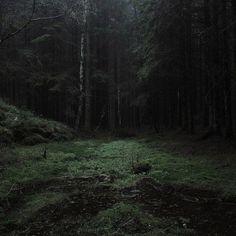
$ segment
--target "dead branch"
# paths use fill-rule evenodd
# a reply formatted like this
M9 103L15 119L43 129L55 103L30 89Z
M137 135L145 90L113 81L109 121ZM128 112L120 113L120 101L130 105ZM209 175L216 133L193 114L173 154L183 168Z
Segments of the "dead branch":
M61 14L59 15L47 17L43 17L32 19L31 22L41 21L46 20L50 20L60 18L65 15L63 14Z
M59 18L63 16L63 14L58 15L54 16L47 17L35 18L35 19L33 18L35 13L36 5L36 0L33 0L32 7L32 12L30 17L26 23L21 27L15 31L11 33L10 33L6 36L1 39L0 40L0 45L4 43L7 40L13 37L21 32L26 28L33 22L47 20L55 19Z

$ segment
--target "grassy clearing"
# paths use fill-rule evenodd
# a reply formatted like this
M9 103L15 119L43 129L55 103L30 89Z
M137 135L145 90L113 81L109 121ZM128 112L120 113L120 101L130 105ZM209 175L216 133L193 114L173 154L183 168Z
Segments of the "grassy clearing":
M175 153L169 151L161 145L150 142L145 138L129 139L123 140L107 138L95 140L79 140L72 142L47 144L47 159L42 158L45 145L39 145L31 147L19 146L13 150L5 149L1 158L5 164L4 169L1 170L0 175L1 180L0 187L0 198L3 199L11 195L11 189L15 189L29 185L33 185L39 182L46 182L56 177L67 176L71 177L107 175L112 176L114 180L110 185L116 188L120 188L129 186L139 179L143 178L146 175L134 175L132 172L131 163L132 159L139 162L147 162L152 165L152 169L149 175L161 183L165 183L180 186L184 185L198 189L208 189L216 191L223 195L236 195L236 166L232 164L225 166L225 162L223 161L206 158L202 156L188 156ZM153 217L147 214L137 205L124 205L127 203L121 203L107 210L101 212L77 231L83 232L96 231L98 235L132 235L132 232L127 231L126 223L132 218L132 227L128 226L129 230L138 230L134 227L142 226L146 231L139 235L196 235L193 231L189 229L179 228L174 219L161 219ZM5 221L15 222L19 223L31 218L36 212L46 206L59 202L68 197L68 193L61 191L51 191L46 190L39 193L33 193L23 196L20 208L13 211L8 215L3 215ZM127 215L126 219L123 215Z
M196 187L217 190L223 193L236 194L236 178L235 165L224 166L224 162L211 160L200 157L185 157L162 150L144 142L144 140L111 140L106 140L80 141L64 143L53 143L47 145L48 154L46 160L42 156L44 145L40 145L32 147L19 147L14 150L14 153L19 159L6 168L1 174L0 197L4 196L10 189L13 184L22 185L32 182L39 181L46 181L51 178L58 176L73 176L106 174L115 177L114 185L120 187L126 186L141 177L142 175L137 176L132 174L131 163L132 158L141 162L148 162L153 166L150 175L160 182L178 185L187 185ZM14 155L10 157L15 159Z

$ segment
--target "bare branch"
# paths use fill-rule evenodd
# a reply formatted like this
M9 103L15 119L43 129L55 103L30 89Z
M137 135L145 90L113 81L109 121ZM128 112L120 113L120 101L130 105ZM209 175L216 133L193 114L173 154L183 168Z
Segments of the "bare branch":
M63 14L58 15L54 16L46 17L37 18L33 19L35 13L36 5L36 0L33 0L32 7L32 12L30 17L26 23L20 28L4 37L5 38L0 39L0 45L4 43L7 40L13 37L18 34L26 28L33 22L44 20L48 20L55 19L59 18L63 16Z
M5 41L12 37L13 37L19 33L27 27L31 22L33 18L35 12L36 4L36 0L33 0L32 7L32 12L30 17L28 21L20 28L16 30L16 31L9 34L5 37L1 39L0 40L0 44L1 44Z
M61 14L59 15L47 17L43 17L32 19L31 22L33 22L47 20L55 19L60 18L64 16L64 14Z

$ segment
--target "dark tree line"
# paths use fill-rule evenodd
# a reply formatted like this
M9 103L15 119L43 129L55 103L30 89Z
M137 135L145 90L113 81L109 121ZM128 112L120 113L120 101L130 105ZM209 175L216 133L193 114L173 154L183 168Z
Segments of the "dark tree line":
M10 35L17 33L0 44L0 96L19 106L22 106L46 117L62 121L76 128L90 130L105 128L112 130L123 127L140 128L150 126L158 132L162 129L181 129L190 133L203 131L210 135L215 134L233 138L236 122L236 90L235 85L236 69L236 4L234 0L200 0L196 1L186 0L104 0L36 1L32 10L32 1L18 1L13 0L0 2L0 38L5 39Z
M206 130L211 134L225 135L227 137L232 137L234 130L236 118L235 109L235 58L235 32L236 26L235 15L235 1L209 0L199 1L183 0L153 1L149 0L149 8L146 1L140 3L141 15L141 30L144 42L141 75L148 78L148 83L152 90L152 94L148 91L152 105L152 110L154 115L154 119L158 126L163 126L171 128L180 127L191 133L201 130Z

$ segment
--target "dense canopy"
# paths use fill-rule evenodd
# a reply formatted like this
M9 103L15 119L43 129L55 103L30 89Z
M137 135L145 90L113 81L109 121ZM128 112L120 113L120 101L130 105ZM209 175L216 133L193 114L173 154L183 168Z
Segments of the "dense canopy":
M144 0L140 1L130 0L78 0L60 1L40 0L16 1L12 0L0 2L1 45L0 70L1 80L0 95L14 104L25 107L45 116L64 122L77 129L90 129L128 127L137 128L150 126L158 130L169 128L180 128L192 133L199 130L232 137L235 124L235 55L236 47L235 40L236 24L235 1L205 0L192 1L188 0Z

